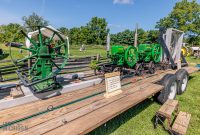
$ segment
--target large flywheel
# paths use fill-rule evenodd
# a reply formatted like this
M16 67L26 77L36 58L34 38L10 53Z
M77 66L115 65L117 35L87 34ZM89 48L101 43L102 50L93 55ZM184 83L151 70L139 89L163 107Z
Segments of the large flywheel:
M160 61L162 53L162 50L161 45L157 44L153 44L152 51L152 58L155 63L161 62Z
M58 31L51 28L47 26L48 27L42 26L34 26L38 29L37 30L31 33L35 36L32 37L23 30L19 30L19 34L21 34L30 42L30 46L24 46L26 45L19 43L21 44L11 42L10 44L10 55L15 65L22 62L32 61L32 65L28 68L28 72L23 71L25 70L18 69L17 72L18 75L23 84L27 87L29 87L36 92L42 92L56 89L61 88L61 85L57 82L56 77L57 74L63 69L67 62L68 56L67 44L68 42L67 41ZM16 60L12 54L12 49L13 47L18 48L18 49L28 51L28 55L21 59ZM55 60L58 59L62 61L61 65L56 64Z
M126 49L125 54L125 60L127 65L131 68L135 66L138 60L138 53L137 48L133 47L134 46L130 46Z

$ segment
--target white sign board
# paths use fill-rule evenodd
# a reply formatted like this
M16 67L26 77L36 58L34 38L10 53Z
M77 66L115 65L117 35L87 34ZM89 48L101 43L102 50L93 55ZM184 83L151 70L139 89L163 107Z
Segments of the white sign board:
M109 73L105 74L106 91L105 97L109 97L113 96L122 92L121 89L120 74L120 72L115 72L113 73Z

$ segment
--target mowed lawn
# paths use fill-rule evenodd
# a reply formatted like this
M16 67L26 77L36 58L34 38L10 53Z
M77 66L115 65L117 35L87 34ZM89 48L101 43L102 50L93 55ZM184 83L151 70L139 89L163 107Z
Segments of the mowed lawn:
M97 56L95 55L100 54L100 56L105 57L106 55L106 51L105 46L97 45L89 45L85 46L85 51L82 51L81 53L80 48L82 46L75 45L71 45L70 48L70 56L71 58L75 58L91 56ZM10 50L11 50L11 55L13 59L21 59L25 57L26 55L27 57L28 52L23 50L21 51L20 49L16 48L12 48L10 49L10 47L6 47L5 45L0 43L0 49L3 49L4 52L10 54ZM9 64L14 64L11 62L3 63L2 64L0 60L0 66L8 65ZM11 57L9 56L3 59L4 60L11 60Z
M90 134L99 135L105 134L110 135L108 134L115 135L127 135L131 134L142 135L155 135L153 134L162 135L168 135L168 133L160 126L156 129L153 128L153 118L155 114L156 111L160 108L160 104L159 104L151 99L147 99L147 100L132 108L120 115L109 121L105 124L90 133ZM185 93L179 96L178 94L177 98L179 101L180 106L180 110L188 112L192 114L192 116L189 128L187 133L191 135L196 135L200 134L200 79L200 72L198 72L191 75L187 89ZM99 54L102 56L106 56L105 46L91 45L93 46L86 46L86 50L84 52L80 52L79 50L80 46L71 46L70 53L72 58L73 57L81 57L94 55ZM15 49L12 53L14 58L21 58L25 56L27 52L23 52L23 54L19 54L19 50ZM200 59L188 58L187 57L188 62L193 63L190 65L195 65L195 63L200 63ZM1 44L0 43L0 48L3 48L6 52L10 52L8 48ZM10 60L10 57L5 58Z
M79 45L71 45L70 48L70 57L82 57L91 56L99 54L102 56L106 56L106 46L98 45L87 45L85 46L85 50L81 52L80 49L81 46ZM22 51L20 54L20 49L15 48L11 48L11 53L14 59L15 58L22 58L27 55L27 51ZM3 49L4 52L9 53L10 51L10 47L6 47L5 45L0 43L0 49ZM8 57L3 60L9 59L11 58L9 57Z

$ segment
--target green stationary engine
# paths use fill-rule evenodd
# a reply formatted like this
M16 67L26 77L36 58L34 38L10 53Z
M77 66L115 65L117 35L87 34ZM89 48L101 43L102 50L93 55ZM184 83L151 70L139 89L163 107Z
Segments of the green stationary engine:
M134 69L130 71L134 71L135 75L139 75L139 76L143 75L146 71L151 74L155 73L156 69L156 67L160 65L161 58L162 54L162 48L160 44L140 44L137 48L133 46L128 46L127 48L120 45L116 45L111 47L111 51L109 52L108 50L108 55L111 60L109 63L105 63L101 64L94 69L96 74L96 70L97 71L101 73L104 73L116 71L120 71L121 72L123 68L125 68Z
M131 68L134 67L138 60L138 53L136 48L132 46L130 46L126 48L122 46L118 45L116 46L112 46L111 49L111 54L110 56L112 64L119 66L127 67Z
M22 62L28 61L29 60L33 62L32 66L29 67L28 72L26 72L23 70L17 70L17 73L24 86L29 87L36 93L41 92L58 89L59 88L61 88L61 86L56 79L56 75L60 72L67 62L67 43L65 39L61 36L59 32L48 27L38 26L37 25L38 30L36 32L36 37L32 38L28 35L22 30L21 29L20 34L22 34L30 41L31 45L30 47L27 47L23 45L24 44L19 45L16 43L11 42L9 46L10 46L11 49L13 47L28 51L29 55L19 60L13 60L15 65L16 64ZM53 61L58 58L60 58L64 59L64 62L59 66ZM43 30L47 28L49 37L47 35L43 35ZM12 55L12 51L10 51L11 53L11 58L14 59Z
M111 51L109 52L108 50L108 58L110 58L110 62L108 63L104 63L100 64L97 66L90 67L93 69L94 69L95 74L100 73L100 74L104 73L102 74L109 72L118 71L122 72L120 71L124 68L134 68L137 63L138 59L138 53L137 48L136 48L132 46L124 47L120 45L115 45L111 47ZM95 65L95 63L94 63L90 65Z
M142 62L146 62L146 63L151 61L155 63L159 63L161 59L162 51L161 45L159 44L140 44L138 47L139 57L139 61Z

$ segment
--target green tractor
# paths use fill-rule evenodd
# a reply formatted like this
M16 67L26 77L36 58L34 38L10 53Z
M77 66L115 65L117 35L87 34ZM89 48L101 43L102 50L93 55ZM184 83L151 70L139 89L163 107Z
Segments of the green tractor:
M61 70L63 69L67 62L68 57L67 42L60 34L59 32L55 30L48 27L40 26L36 26L37 30L34 38L32 38L22 30L19 31L19 34L22 34L27 38L31 45L32 46L28 47L24 45L15 45L17 44L12 42L9 44L11 53L10 55L15 65L16 65L22 62L28 61L32 61L32 65L26 70L28 71L21 70L19 69L16 71L18 76L22 82L24 86L28 87L36 93L38 93L53 90L58 89L62 87L59 82L58 82L56 77ZM12 49L13 47L21 50L28 51L28 55L23 58L18 60L14 59L12 53ZM60 66L55 63L54 60L60 58L64 60L64 61ZM43 35L43 29L47 29L51 36L49 37ZM53 39L57 39L56 41Z

